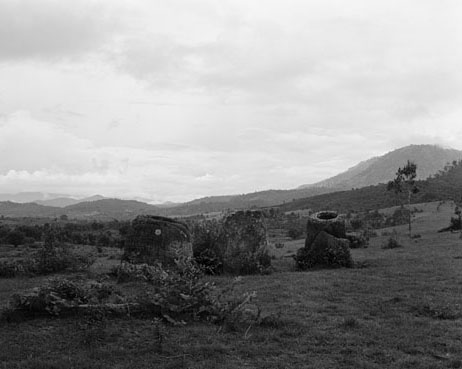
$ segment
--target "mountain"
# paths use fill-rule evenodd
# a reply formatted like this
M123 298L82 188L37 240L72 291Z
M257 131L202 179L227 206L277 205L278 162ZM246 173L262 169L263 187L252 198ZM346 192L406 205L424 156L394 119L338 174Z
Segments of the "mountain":
M101 200L82 202L68 206L62 209L69 218L80 218L117 219L131 219L140 214L146 214L159 215L159 210L156 206L133 200L108 199L106 198Z
M78 199L67 197L60 197L47 200L43 200L33 201L41 205L57 207L63 208L69 206L77 204L84 202L98 201L99 200L105 199L106 198L100 195L94 195L94 196Z
M18 203L25 203L41 201L45 201L56 198L63 197L67 197L66 195L60 194L51 193L33 192L22 192L13 194L5 193L0 194L0 201L10 201Z
M0 216L11 217L43 217L52 218L57 217L64 214L63 210L59 208L47 206L40 205L35 203L19 203L8 201L0 202Z
M58 207L62 208L66 206L73 205L81 202L92 201L100 200L106 198L100 195L96 195L89 197L81 199L77 199L66 195L50 193L34 192L19 192L21 193L9 194L0 194L0 201L11 201L11 202L24 204L25 203L36 203L40 205L47 206Z
M303 209L309 209L316 211L329 209L336 210L340 212L359 211L365 211L390 207L400 205L400 200L396 194L392 191L387 191L387 184L377 184L379 185L364 187L346 191L342 191L296 200L290 203L282 204L279 208L283 211L293 211ZM452 200L459 204L462 200L462 160L454 165L444 167L434 176L416 182L419 192L412 196L412 203L422 203L435 201ZM405 203L407 199L402 199Z
M79 200L73 198L65 197L59 197L54 199L46 200L36 200L32 201L40 205L47 206L58 207L62 208L71 205L73 205L79 202Z
M182 216L223 211L229 209L245 209L259 207L269 207L278 205L286 202L290 202L298 199L336 191L336 188L325 188L318 187L312 188L285 190L272 190L260 191L252 193L239 195L216 196L200 198L186 203L171 207L161 209L162 215L171 216Z
M451 163L462 158L462 151L444 148L434 145L411 145L390 152L380 157L374 157L368 160L364 161L342 173L333 177L311 185L304 185L299 187L300 189L316 187L346 189L359 188L374 185L381 183L385 183L394 178L398 168L406 164L407 160L412 161L417 164L417 179L425 179L438 173L447 163Z
M446 185L439 174L448 162L456 161L462 158L462 151L447 149L432 145L412 145L395 150L384 155L366 160L338 175L312 185L308 185L289 190L268 190L245 194L205 197L181 204L152 205L142 201L111 199L98 195L82 199L38 193L0 194L0 215L15 217L55 217L65 214L70 218L123 219L131 219L140 214L148 214L170 216L185 216L197 214L223 211L229 209L243 209L279 206L286 211L305 208L320 209L324 208L343 209L371 209L396 205L396 198L384 190L384 185L375 186L380 183L385 183L394 178L398 168L406 164L407 160L414 161L417 165L418 179L424 179L433 176L432 180L424 181L425 190L418 194L419 199L428 201L442 199L454 194L454 184ZM12 197L18 202L33 198L36 203L19 204L4 200ZM457 184L461 189L462 180ZM356 187L356 191L346 191Z

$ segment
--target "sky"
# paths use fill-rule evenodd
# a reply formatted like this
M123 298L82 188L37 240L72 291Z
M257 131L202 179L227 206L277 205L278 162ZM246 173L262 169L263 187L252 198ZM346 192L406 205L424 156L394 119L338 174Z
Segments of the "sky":
M283 0L0 0L0 193L38 191L83 196L98 194L110 197L149 199L154 202L185 201L204 196L245 193L269 189L287 189L319 181L339 173L359 162L409 144L435 144L462 150L462 2L458 0Z

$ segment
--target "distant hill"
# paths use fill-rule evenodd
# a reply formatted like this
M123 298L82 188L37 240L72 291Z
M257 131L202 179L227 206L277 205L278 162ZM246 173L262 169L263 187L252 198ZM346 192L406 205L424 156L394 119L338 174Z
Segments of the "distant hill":
M399 199L393 192L387 191L386 184L380 184L378 185L365 187L347 191L342 191L296 200L290 203L283 204L278 207L283 211L293 211L303 209L310 209L314 211L329 209L336 210L342 212L371 210L385 208L400 205ZM452 200L458 203L462 203L462 161L460 161L454 166L444 167L436 174L432 177L417 182L419 192L412 197L412 203L422 203L434 201L448 200Z
M161 209L162 215L173 216L181 216L205 213L223 211L229 209L243 209L273 206L298 199L332 192L337 189L332 188L307 188L303 189L281 190L274 190L260 191L248 194L224 196L215 196L198 199L183 204Z
M420 202L451 199L462 189L462 175L460 177L451 172L457 179L452 180L448 171L441 175L437 175L448 163L462 158L462 151L447 149L431 145L411 145L362 162L343 173L316 184L289 190L267 190L247 194L205 197L181 204L152 205L145 202L133 200L107 199L99 195L84 199L76 199L60 196L42 199L35 201L40 204L20 204L5 200L0 196L0 215L15 217L55 217L65 214L71 218L115 219L131 219L140 214L164 215L173 217L223 211L229 209L245 209L277 206L286 211L305 209L334 209L342 211L375 209L397 205L397 198L386 191L383 184L394 178L398 168L403 166L408 159L417 163L418 178L423 179L434 176L419 183L423 190L414 198ZM21 193L12 196L19 200L45 195L40 193Z
M335 188L347 190L354 188L359 188L387 182L393 178L398 168L406 164L407 160L411 160L417 164L417 179L425 179L434 175L448 163L462 159L462 151L451 149L447 149L434 145L411 145L390 152L382 156L372 158L362 162L357 165L338 175L314 184L300 186L299 188L305 188L320 187Z
M54 199L46 200L38 200L32 201L38 204L46 206L61 207L61 208L67 206L76 204L80 202L81 201L73 198L65 197L59 197Z
M46 201L51 199L63 197L67 197L67 195L51 193L33 192L21 192L12 194L8 193L0 193L0 201L10 201L18 203L27 203L41 201Z
M86 218L109 219L113 218L118 219L131 219L140 214L150 214L154 215L159 214L159 209L155 206L145 203L133 200L107 199L103 199L101 200L83 202L63 208L67 216L71 218Z
M89 197L79 199L74 197L61 194L50 193L34 192L20 192L15 194L4 193L0 194L0 201L9 201L17 203L36 203L40 205L58 207L63 207L75 204L82 202L93 201L104 199L106 198L100 195L96 195Z
M54 207L45 206L34 203L17 203L9 201L0 202L0 216L11 217L42 217L53 218L64 214L65 213L62 209Z

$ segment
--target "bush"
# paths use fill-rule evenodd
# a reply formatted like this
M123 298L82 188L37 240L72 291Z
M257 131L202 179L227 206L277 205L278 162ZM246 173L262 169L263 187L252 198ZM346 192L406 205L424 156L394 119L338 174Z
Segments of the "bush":
M7 261L0 261L0 278L13 278L19 276L28 274L27 273L27 269L24 264L24 263L16 261L11 261L5 260Z
M89 267L94 261L94 257L87 255L82 255L72 252L63 246L55 247L48 244L41 246L34 256L26 258L22 260L12 261L0 261L0 277L7 278L22 276L45 275L65 271L80 271Z
M47 244L46 244L42 247L41 247L35 256L31 271L37 275L43 275L50 274L67 270L79 271L87 268L94 262L94 258L89 256L81 255L72 252L67 248L62 245L57 247Z
M261 274L269 274L271 270L271 258L267 250L261 250L255 253L248 251L244 251L239 249L235 249L231 254L227 255L225 266L225 272L232 274L238 275Z
M387 240L382 246L382 249L392 249L402 247L402 246L399 241L399 236L396 230L393 230L390 237Z
M136 300L141 306L145 306L147 310L154 312L165 320L173 324L180 324L185 321L207 320L217 323L241 322L249 317L244 315L244 311L249 307L251 299L256 295L252 293L245 293L237 297L233 287L241 280L236 278L230 287L220 290L212 283L202 281L203 274L201 269L191 258L183 258L176 261L177 269L165 269L162 265L152 266L146 264L142 265L136 265L125 263L117 268L118 282L133 281L142 281L148 284L142 295L138 296Z
M118 283L123 283L133 281L139 281L151 283L158 282L164 279L167 275L164 269L159 265L137 264L133 264L126 262L124 262L119 265L112 268L109 274L114 277L116 277Z
M215 275L223 273L224 255L226 247L224 230L223 229L222 224L216 221L204 221L206 222L197 223L192 227L193 243L193 255L196 262L204 268L205 273Z
M289 237L294 240L302 238L304 235L304 227L298 227L293 225L288 229L287 233L288 237Z
M25 240L25 236L23 232L16 230L11 230L6 237L6 242L16 247L19 245L23 244Z
M350 248L367 248L369 240L362 234L360 233L347 233L346 237L350 242Z
M8 308L3 311L2 317L8 319L19 317L22 313L29 316L46 315L59 316L66 312L70 312L77 308L79 305L98 302L109 299L109 297L116 294L112 287L104 284L98 283L92 285L84 284L80 284L64 278L55 278L49 280L42 286L35 288L31 291L26 293L12 295L10 299Z

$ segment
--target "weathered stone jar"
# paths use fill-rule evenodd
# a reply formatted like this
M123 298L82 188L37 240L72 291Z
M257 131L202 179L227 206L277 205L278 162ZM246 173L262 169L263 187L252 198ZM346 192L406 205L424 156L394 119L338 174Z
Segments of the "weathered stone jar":
M295 258L297 268L302 270L317 267L350 267L352 263L349 247L350 243L346 236L346 230L344 220L338 216L337 212L331 211L322 211L312 215L307 222L307 235L304 248L299 249Z
M124 259L133 263L143 263L152 264L161 263L165 265L174 265L175 259L181 256L192 256L192 246L190 233L187 225L181 222L170 218L158 216L143 215L137 217L133 220L124 245Z

